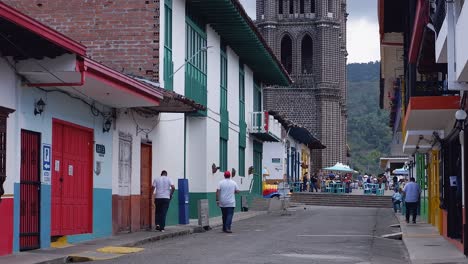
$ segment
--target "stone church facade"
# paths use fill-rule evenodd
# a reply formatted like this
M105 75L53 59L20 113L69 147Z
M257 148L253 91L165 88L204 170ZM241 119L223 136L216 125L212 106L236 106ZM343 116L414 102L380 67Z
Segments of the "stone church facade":
M264 89L264 109L276 111L298 124L302 125L314 133L327 148L322 150L313 150L311 160L313 170L333 165L337 162L347 163L347 93L346 62L347 58L346 41L346 0L256 0L256 24L262 34L292 77L294 84L290 87L268 87Z

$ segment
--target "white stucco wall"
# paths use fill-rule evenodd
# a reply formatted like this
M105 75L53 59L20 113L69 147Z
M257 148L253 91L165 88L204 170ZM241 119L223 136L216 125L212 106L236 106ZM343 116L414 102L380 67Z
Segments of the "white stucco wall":
M465 3L459 15L455 30L456 32L456 60L457 70L456 77L458 81L463 82L468 82L468 51L467 47L468 43L468 34L466 34L468 27L468 4Z
M207 50L207 117L188 116L186 122L187 126L186 131L187 136L186 157L186 174L189 181L190 192L214 192L218 183L223 177L220 171L212 175L211 166L214 162L219 167L220 77L220 36L208 25L206 29L207 37L207 45L212 47ZM161 114L161 121L154 131L153 140L153 176L163 168L169 171L169 176L174 176L174 181L178 178L183 178L184 146L184 114ZM239 57L228 47L227 51L228 61L228 105L229 117L228 170L234 168L239 172L238 163L239 101ZM172 4L173 25L172 29L173 35L173 51L174 71L185 63L185 0L174 0ZM245 88L246 122L253 107L253 72L245 65ZM160 82L164 88L163 78L164 34L164 10L161 4L160 26L161 46L160 53ZM180 94L185 92L185 66L174 75L174 91ZM245 170L247 175L248 167L253 166L253 139L247 135ZM242 190L248 190L252 176L234 177ZM173 120L166 122L162 120Z
M263 146L263 166L269 170L270 174L269 179L283 179L283 165L285 156L284 147L282 142L266 142ZM281 161L278 163L273 163L273 159L278 159Z
M19 160L17 153L18 139L17 135L18 127L18 114L16 110L14 113L10 114L7 120L7 146L6 173L7 177L3 186L6 194L13 194L13 184L16 180L17 175L19 175ZM7 62L2 58L0 58L0 89L1 93L0 100L0 106L12 109L17 109L17 100L18 100L16 88L18 80L14 72Z
M100 157L95 151L95 145L93 147L93 172L97 161L101 161L101 172L98 176L94 171L93 176L93 187L111 189L112 167L112 133L103 133L103 117L93 115L89 106L80 101L70 97L61 93L53 92L46 93L38 89L26 87L28 88L20 88L21 94L21 104L18 110L20 115L20 128L41 133L41 144L52 144L52 119L57 119L69 122L84 127L93 129L94 133L94 143L104 145L106 149L105 157ZM40 99L42 98L46 104L44 112L40 115L34 115L34 102ZM97 105L98 109L106 111L103 106ZM52 157L52 166L54 159L53 154ZM17 131L18 135L20 135L20 131ZM17 180L19 182L19 172Z

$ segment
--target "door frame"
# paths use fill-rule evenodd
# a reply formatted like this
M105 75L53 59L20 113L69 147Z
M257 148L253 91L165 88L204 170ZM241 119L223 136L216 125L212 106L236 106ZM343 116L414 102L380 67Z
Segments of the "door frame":
M120 220L121 214L118 213L123 212L123 208L119 206L119 204L117 201L117 232L123 233L127 233L132 232L132 192L131 185L132 187L132 183L133 153L133 148L134 148L133 144L134 136L129 133L122 132L120 131L118 135L118 142L119 146L118 149L119 153L117 158L118 160L118 175L117 188L118 200L123 198L120 192L120 188L119 183L121 170L120 165L120 153L121 149L120 145L121 141L125 141L129 143L130 147L129 154L130 152L130 162L129 160L130 167L129 171L130 173L129 178L128 209L128 228L122 229L122 225L120 225Z
M21 209L20 212L19 243L20 251L26 251L31 250L38 249L42 246L40 246L41 242L40 243L41 237L41 156L42 158L41 151L42 151L41 147L42 143L41 138L42 134L39 132L34 131L25 129L21 129L20 133L20 137L22 137L22 133L24 132L34 134L38 136L37 148L38 150L37 156L38 168L37 175L38 173L38 187L37 196L38 208L37 215L38 213L37 230L37 236L38 242L37 247L33 248L21 249ZM20 202L21 200L21 167L23 166L20 166ZM20 145L20 149L21 149L23 142L21 141Z
M52 118L52 143L53 141L53 128L54 124L59 124L71 127L91 133L91 141L93 145L89 150L89 155L88 157L90 161L91 166L89 168L88 175L90 175L90 189L91 187L89 198L88 196L89 202L89 209L88 216L90 234L94 232L93 225L93 211L94 207L93 202L94 197L93 193L94 185L94 148L95 140L94 129L87 127L56 118ZM52 154L54 147L52 144ZM51 210L52 213L52 207Z
M152 214L153 211L152 206L152 198L153 200L152 193L152 187L151 189L152 183L152 172L153 164L152 159L153 155L152 146L151 142L143 142L141 143L140 152L140 193L142 193L141 186L142 179L141 166L142 157L141 153L142 153L143 146L148 147L149 147L150 152L149 153L149 162L150 170L149 168L150 173L149 178L149 195L150 197L148 201L149 205L148 210L149 210L148 214L149 220L149 228L151 228L153 219ZM141 222L141 205L140 208L140 229L142 229ZM141 195L139 199L142 199Z

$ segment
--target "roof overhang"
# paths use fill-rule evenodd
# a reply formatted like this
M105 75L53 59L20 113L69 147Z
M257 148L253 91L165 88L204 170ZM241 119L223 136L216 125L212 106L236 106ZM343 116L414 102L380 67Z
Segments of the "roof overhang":
M382 40L385 33L396 32L403 32L405 26L404 22L405 14L404 9L405 11L406 0L378 0L378 9L379 31Z
M301 143L307 145L311 149L324 149L327 147L322 144L320 140L313 135L308 129L301 126L287 119L278 113L274 111L267 112L280 122L279 123L288 131L290 136L297 140Z
M205 106L198 103L193 100L169 90L162 88L159 83L155 82L143 78L133 77L137 80L152 86L154 89L158 90L163 94L163 98L158 106L147 107L139 109L140 111L149 113L150 114L158 113L162 112L167 113L190 113L200 111L206 111L207 109Z
M429 1L423 0L417 0L417 5L415 19L411 39L409 50L409 63L416 63L420 50L421 45L422 43L424 30L426 26L429 22Z
M293 127L290 127L289 133L293 138L306 145L311 149L322 149L326 148L320 141L311 134L309 130L303 127L297 126Z
M64 53L71 53L83 56L86 54L86 47L83 45L48 27L35 20L0 1L0 32L10 39L1 38L0 42L2 50L4 56L13 56L17 54L6 54L3 50L7 44L15 43L15 47L11 47L7 50L9 53L16 52L21 57L27 56L26 58L38 56L46 56L49 54L53 56L60 55ZM44 55L35 53L33 51L39 51L44 52ZM45 45L49 47L46 49L41 48ZM14 34L9 34L10 32Z
M435 142L434 133L437 133L442 138L445 130L453 124L455 120L455 113L460 107L460 96L429 96L425 97L411 97L406 114L403 127L403 149L404 153L425 152L431 149Z
M126 75L112 69L87 58L83 58L72 55L63 55L54 59L35 60L33 59L20 61L17 65L17 72L27 80L26 86L37 87L48 91L57 90L82 98L98 102L111 107L120 108L140 107L157 106L163 97L163 93L155 89Z
M407 161L409 161L409 158L407 157L384 157L380 158L380 166L383 170L384 169L386 168L388 163L399 163Z
M275 85L288 86L293 82L285 69L266 42L238 0L187 0L191 9L200 15L222 38L236 53L244 63L248 65L253 70L255 77L266 84Z
M403 55L403 33L385 33L384 37L381 41L381 58L380 69L381 81L380 94L381 108L389 110L390 108L390 98L393 97L394 82L401 76L404 74Z

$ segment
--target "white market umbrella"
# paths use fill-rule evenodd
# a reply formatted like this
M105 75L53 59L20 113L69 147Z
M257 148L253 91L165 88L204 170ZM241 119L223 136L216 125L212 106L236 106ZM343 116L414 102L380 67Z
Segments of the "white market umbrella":
M334 171L343 172L347 172L356 173L356 171L352 169L347 165L342 164L342 163L339 162L334 165L335 166L323 168L323 170Z

